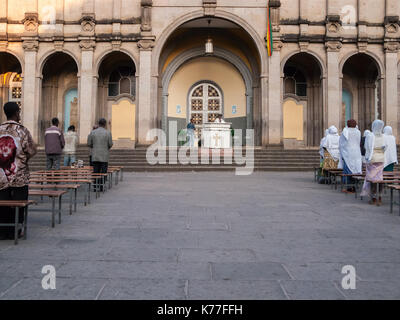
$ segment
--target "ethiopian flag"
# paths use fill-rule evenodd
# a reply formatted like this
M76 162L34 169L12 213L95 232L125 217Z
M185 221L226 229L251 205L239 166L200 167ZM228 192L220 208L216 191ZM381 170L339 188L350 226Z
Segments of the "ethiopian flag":
M266 35L267 45L268 55L269 57L272 56L273 50L273 38L272 33L271 14L271 10L269 6L268 5L267 20L267 37Z

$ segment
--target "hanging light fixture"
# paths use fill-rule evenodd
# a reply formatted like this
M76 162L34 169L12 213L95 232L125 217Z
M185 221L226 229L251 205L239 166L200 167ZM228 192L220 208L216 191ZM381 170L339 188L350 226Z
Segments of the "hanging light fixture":
M208 37L205 44L205 55L213 55L214 51L213 45L213 41L210 35L210 31L208 34ZM208 32L210 29L211 19L209 19L208 22Z

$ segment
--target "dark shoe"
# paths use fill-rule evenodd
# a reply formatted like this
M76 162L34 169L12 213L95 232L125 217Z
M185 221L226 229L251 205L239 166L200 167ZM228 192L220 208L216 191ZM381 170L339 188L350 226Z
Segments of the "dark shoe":
M380 196L376 204L378 206L382 206L382 200Z
M377 204L376 198L374 198L370 200L369 203L371 205L376 205L376 202Z

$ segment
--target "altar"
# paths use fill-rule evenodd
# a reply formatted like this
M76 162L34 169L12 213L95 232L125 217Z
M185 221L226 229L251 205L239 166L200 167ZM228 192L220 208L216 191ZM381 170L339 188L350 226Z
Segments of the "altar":
M231 123L217 123L211 122L213 123L204 123L202 133L203 143L203 147L207 148L220 149L225 149L233 147L232 146L231 129Z

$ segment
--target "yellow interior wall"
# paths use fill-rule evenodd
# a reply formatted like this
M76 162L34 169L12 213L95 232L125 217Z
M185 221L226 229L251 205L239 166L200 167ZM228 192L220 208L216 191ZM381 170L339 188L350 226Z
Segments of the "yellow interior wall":
M194 42L192 38L190 41L184 41L179 44L179 47L176 48L170 53L165 62L161 71L164 72L170 63L178 56L182 53L191 49L196 48L200 46L205 46L205 39L199 39ZM222 38L217 37L213 38L214 46L222 48L232 52L237 56L241 58L242 61L246 64L250 71L252 71L252 69L249 61L245 54L238 48L227 42Z
M236 68L224 60L212 57L203 57L191 61L179 68L172 78L168 90L169 95L168 100L168 117L186 118L187 106L187 100L190 88L197 82L204 80L209 80L215 82L221 89L223 93L224 113L225 118L246 117L246 99L245 92L246 92L244 80ZM177 105L181 105L181 114L176 113ZM236 114L232 114L232 106L237 106Z
M295 101L291 100L286 100L283 105L283 120L284 139L296 139L301 141L304 140L303 125L303 114L304 106L300 104L299 106Z
M127 100L123 99L117 104L112 104L112 136L114 141L120 138L128 138L135 141L135 121L136 109L136 105Z

